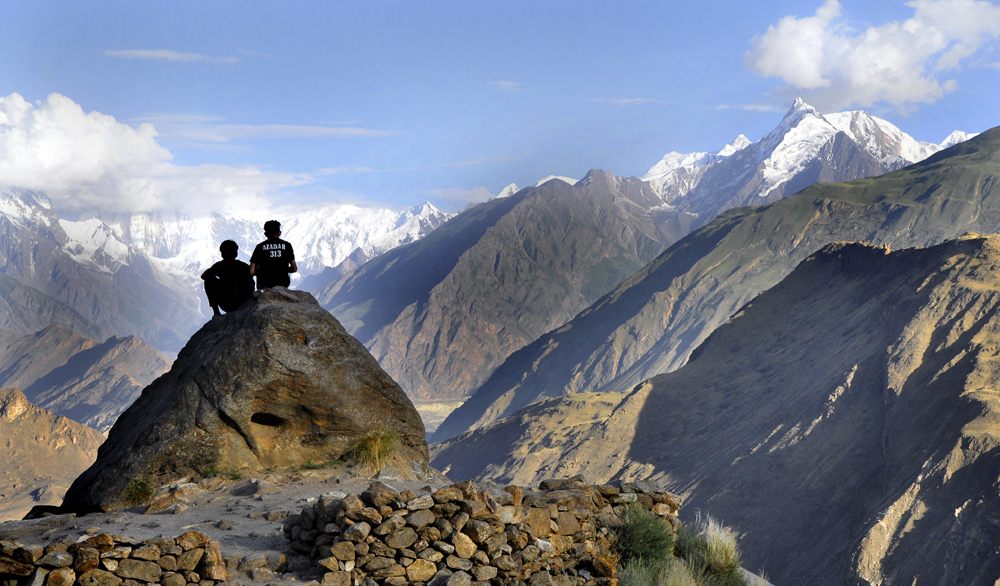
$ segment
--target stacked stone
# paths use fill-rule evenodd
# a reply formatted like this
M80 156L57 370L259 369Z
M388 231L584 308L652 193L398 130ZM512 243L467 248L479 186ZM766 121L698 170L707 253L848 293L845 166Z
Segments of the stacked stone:
M294 550L312 556L325 572L322 586L473 586L499 585L614 586L611 529L625 506L642 506L667 520L676 529L679 498L648 482L590 486L578 477L544 481L537 489L495 485L479 487L474 481L464 481L432 492L427 488L420 494L397 490L377 481L360 495L326 496L285 521L283 529Z
M157 538L139 542L105 533L92 536L81 542L69 544L57 541L46 546L22 544L0 540L0 583L4 586L143 586L157 584L164 586L212 586L227 580L226 562L221 556L219 544L200 532L189 532L174 539Z

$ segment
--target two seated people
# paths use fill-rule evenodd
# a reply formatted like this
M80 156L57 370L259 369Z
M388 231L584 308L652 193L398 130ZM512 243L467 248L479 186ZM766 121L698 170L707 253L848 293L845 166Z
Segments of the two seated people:
M221 315L220 309L228 313L237 309L249 298L254 289L254 277L256 277L256 290L265 290L277 286L288 287L290 283L289 273L298 272L291 244L281 239L280 223L273 220L264 223L265 240L257 245L251 257L249 265L237 259L238 244L231 240L224 241L220 246L220 252L223 260L216 263L202 274L206 293L214 316Z

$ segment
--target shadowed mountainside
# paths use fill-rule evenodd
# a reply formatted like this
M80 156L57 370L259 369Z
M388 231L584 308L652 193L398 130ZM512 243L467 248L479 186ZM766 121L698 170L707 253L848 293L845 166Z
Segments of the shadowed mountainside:
M685 510L704 509L741 532L744 552L751 567L763 567L774 583L787 585L912 584L992 585L1000 567L994 545L1000 541L1000 499L995 486L1000 473L1000 291L1000 237L969 237L928 248L892 252L863 244L832 244L807 259L781 283L752 300L694 351L687 366L647 381L628 394L587 393L541 402L481 429L434 446L432 466L451 466L451 475L518 482L583 473L589 482L653 477L686 496Z
M505 416L540 399L580 392L627 391L640 381L684 365L692 349L755 295L777 283L808 255L833 241L854 240L900 247L932 245L969 231L987 233L1000 230L1000 129L992 129L973 139L950 148L912 166L879 177L842 183L818 184L767 206L730 210L706 226L682 239L612 292L560 328L550 332L509 357L476 392L439 427L433 438L439 441Z
M41 330L53 324L61 325L95 339L104 340L109 334L102 328L92 323L70 306L49 296L37 289L25 285L8 275L0 273L0 329L26 334Z
M473 391L508 355L575 315L653 258L690 228L694 215L658 208L663 202L646 183L594 170L574 186L557 179L478 206L454 218L418 242L381 255L332 286L318 292L318 299L340 319L349 332L364 343L387 371L414 400L425 401L462 398Z
M36 333L24 335L0 330L0 388L14 387L22 389L28 400L38 406L102 431L110 429L116 419L141 393L143 388L168 369L170 362L162 353L133 336L122 338L112 336L103 342L98 342L59 325L52 325Z

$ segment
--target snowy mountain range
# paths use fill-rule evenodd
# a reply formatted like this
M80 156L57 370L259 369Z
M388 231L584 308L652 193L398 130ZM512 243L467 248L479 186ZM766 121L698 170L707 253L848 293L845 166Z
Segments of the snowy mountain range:
M95 270L113 273L134 254L143 254L166 273L194 282L204 270L219 259L218 247L221 240L232 239L240 245L240 259L248 260L254 246L264 238L262 229L263 219L215 215L198 219L173 213L100 216L96 215L74 221L58 220L68 239L64 249L77 261ZM421 238L453 215L439 210L428 202L402 211L346 205L329 205L295 215L275 216L282 224L283 238L294 244L299 271L295 281L321 272L328 267L337 267L353 254L362 254L369 258L396 247Z
M716 153L700 152L684 154L669 152L641 178L650 183L666 205L698 214L704 224L731 207L770 203L820 181L840 181L883 174L919 161L939 151L977 135L956 131L939 144L918 141L889 122L863 111L850 111L824 115L798 98L777 127L753 144L742 134Z

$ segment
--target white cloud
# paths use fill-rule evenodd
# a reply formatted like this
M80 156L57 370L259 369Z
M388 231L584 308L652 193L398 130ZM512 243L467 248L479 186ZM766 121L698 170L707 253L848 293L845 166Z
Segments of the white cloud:
M905 4L914 10L912 17L902 22L891 22L857 31L843 21L841 5L837 0L826 0L811 17L786 16L751 41L751 48L745 56L747 66L758 75L784 79L789 93L800 94L822 109L838 109L852 105L865 107L886 102L904 112L921 103L932 103L957 88L957 81L949 77L954 70L1000 36L1000 7L984 0L914 0Z
M722 104L715 107L716 110L740 110L754 112L783 113L787 109L763 104Z
M313 175L318 176L325 176L349 173L351 174L375 172L375 169L358 166L341 166L337 167L327 167L319 169L313 172Z
M399 132L363 128L352 126L326 126L271 124L258 125L230 124L220 117L177 114L154 114L134 119L138 122L153 124L163 139L176 139L189 143L225 144L242 139L326 138L381 137L398 136Z
M609 103L619 106L626 106L638 104L653 103L660 104L669 103L663 100L646 98L620 98L616 99L612 98L595 98L588 100L592 102Z
M520 91L522 88L522 84L519 82L507 81L492 81L488 83L495 87L500 89L505 92L510 93Z
M117 122L113 117L95 112L87 113L69 98L55 93L33 106L16 93L0 98L0 185L35 189L47 193L59 211L65 213L96 211L125 212L180 210L195 214L211 211L231 211L249 206L268 208L268 195L280 190L303 185L313 180L311 176L267 171L249 166L200 165L189 167L172 164L172 154L157 142L157 130L149 123L140 124L137 128Z
M138 59L183 62L197 62L221 64L237 63L241 59L231 56L211 56L195 53L189 53L166 50L107 50L104 55L116 58L127 59Z

